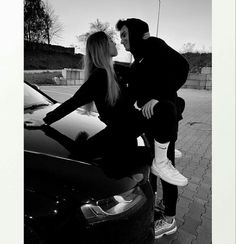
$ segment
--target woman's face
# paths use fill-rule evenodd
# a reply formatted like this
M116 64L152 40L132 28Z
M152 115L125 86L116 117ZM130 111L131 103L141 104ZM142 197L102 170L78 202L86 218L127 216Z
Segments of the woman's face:
M109 49L111 57L113 57L117 56L118 53L117 50L115 42L110 38L108 38L109 42Z

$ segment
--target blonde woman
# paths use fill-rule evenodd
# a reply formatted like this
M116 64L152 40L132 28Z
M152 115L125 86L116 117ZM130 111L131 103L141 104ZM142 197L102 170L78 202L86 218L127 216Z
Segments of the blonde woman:
M120 90L118 85L113 67L112 57L117 56L117 51L116 46L112 39L103 32L97 32L92 34L88 37L86 45L85 66L85 82L72 97L63 103L53 111L48 113L42 122L49 125L65 116L79 107L84 105L88 112L91 110L93 102L96 106L101 119L103 121L107 124L114 119L113 116L115 116L117 112L116 106L116 102L119 97Z
M90 35L87 40L86 44L85 67L85 82L72 97L63 103L53 111L49 112L43 120L31 121L27 121L27 126L38 127L45 125L49 125L62 118L79 107L86 105L85 108L89 113L95 103L100 118L107 126L113 123L119 118L121 113L126 114L128 113L127 104L125 100L125 96L121 94L119 85L114 71L112 57L117 55L116 45L108 35L101 31L99 31Z
M122 132L126 126L127 118L134 113L134 107L128 105L128 100L124 90L118 83L116 75L114 71L112 57L117 56L117 50L115 44L110 37L103 32L99 31L92 34L88 37L86 44L85 67L85 81L83 84L72 97L50 112L42 120L29 121L25 121L26 126L38 128L51 124L59 120L78 108L85 105L85 108L89 113L95 103L100 118L107 126L105 129L89 139L86 144L89 150L89 156L93 155L97 153L101 154L101 150L104 150L109 167L113 167L112 162L116 161L116 165L125 173L128 167L122 159L118 159L123 155L127 156L136 145L136 136L127 136L127 130L124 136ZM131 174L131 176L134 180L139 181L142 179L142 174ZM123 165L126 169L124 171Z

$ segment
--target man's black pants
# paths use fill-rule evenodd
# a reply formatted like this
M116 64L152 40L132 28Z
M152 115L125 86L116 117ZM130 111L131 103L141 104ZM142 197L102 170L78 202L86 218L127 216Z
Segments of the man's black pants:
M122 155L129 155L132 159L132 148L135 148L134 142L138 137L144 133L151 136L152 140L151 143L153 143L153 139L161 143L170 142L167 153L168 158L170 159L173 165L175 165L175 144L178 126L176 106L171 101L161 101L156 104L154 108L154 115L149 119L145 118L141 112L143 111L135 110L126 117L107 126L106 128L90 139L88 141L90 148L94 148L101 154L101 150L105 150L104 155L107 155L107 163L116 166L119 164L120 168L125 172L128 163L122 160ZM161 180L163 189L163 198L165 205L165 214L169 216L175 216L176 205L178 194L178 187ZM151 181L154 193L156 191L157 185L157 177L151 174Z
M170 184L166 182L161 179L162 189L163 195L162 197L164 205L165 206L164 215L169 216L175 216L176 214L176 207L178 196L178 187L175 185ZM170 159L172 163L175 167L175 141L171 141L169 145L167 154L169 161ZM150 177L150 181L152 186L153 192L156 192L157 190L157 178L155 175L151 174Z
M134 136L138 137L144 132L152 138L151 144L155 140L161 143L170 142L167 153L168 158L172 163L175 167L175 142L177 138L178 125L177 118L177 113L175 105L171 102L167 101L163 101L156 104L154 108L154 114L151 119L147 119L142 115L140 110L131 120L133 126L130 126L130 131L126 133L133 135L134 132ZM168 216L175 216L176 212L176 207L178 196L178 186L170 184L165 181L161 180L162 186L163 196L163 200L165 207L164 214ZM156 192L157 184L157 177L151 174L151 183L153 188L153 192Z

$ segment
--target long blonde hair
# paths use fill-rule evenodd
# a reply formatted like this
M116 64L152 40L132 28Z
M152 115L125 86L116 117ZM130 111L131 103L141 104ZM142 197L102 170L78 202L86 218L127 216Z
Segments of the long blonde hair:
M119 90L120 92L119 86L116 80L116 76L114 71L112 58L110 54L109 43L109 38L103 31L99 31L90 35L87 40L86 45L86 53L84 61L85 81L88 79L95 68L102 68L106 70L107 74L108 87L107 96L107 102L112 106L114 105L116 101L119 96ZM86 111L91 111L93 104L89 104L85 106Z

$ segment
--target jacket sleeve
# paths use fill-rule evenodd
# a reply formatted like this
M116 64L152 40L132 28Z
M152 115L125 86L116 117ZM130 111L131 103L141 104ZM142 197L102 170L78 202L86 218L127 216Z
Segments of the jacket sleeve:
M162 56L164 61L165 59L166 67L168 69L164 69L166 72L167 76L167 80L173 87L174 91L178 91L184 84L186 82L189 71L189 65L186 59L178 52L169 46L163 41L163 47L162 49L163 51Z
M96 94L99 93L100 85L99 87L100 82L101 84L105 83L100 81L106 80L106 74L104 69L104 73L102 69L100 70L102 71L95 71L89 78L76 92L72 97L63 103L55 109L47 114L45 118L43 120L48 124L54 123L55 121L59 120L67 115L79 107L80 107L93 101L94 101Z
M149 52L145 66L147 81L150 85L152 97L158 97L163 99L171 97L182 87L185 82L186 82L189 70L189 65L186 59L179 53L166 44L164 41L159 39L158 45L154 46L152 52L151 52L149 48Z
M179 57L178 55L175 62L173 65L177 64L176 65L176 69L174 69L176 73L176 77L175 88L176 91L180 89L183 86L187 79L189 71L189 64L185 58L180 54L179 53Z

